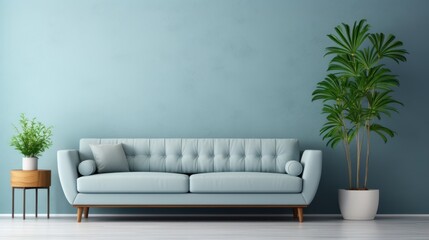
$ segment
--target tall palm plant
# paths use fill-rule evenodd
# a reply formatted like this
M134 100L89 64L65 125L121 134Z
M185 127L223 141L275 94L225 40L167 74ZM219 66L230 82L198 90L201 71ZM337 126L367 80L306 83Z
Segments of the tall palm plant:
M392 112L397 112L397 106L403 104L392 97L393 89L399 86L399 81L396 75L392 74L391 70L384 65L384 60L392 60L398 63L406 61L407 51L402 48L403 43L395 39L394 35L386 35L382 33L369 33L370 26L363 20L354 23L352 27L344 23L335 28L335 34L327 35L334 45L326 49L326 55L334 56L329 63L328 74L325 79L318 83L316 89L312 94L312 101L320 100L324 103L322 111L326 116L326 122L319 132L327 142L327 146L335 147L338 143L343 143L347 165L349 189L367 189L368 176L371 145L371 133L375 133L382 138L384 142L395 135L394 131L380 123L382 116L390 117ZM365 160L365 166L364 183L362 188L360 177L363 157ZM353 185L352 163L356 163L355 184ZM352 143L356 148L356 157L352 159L351 152Z

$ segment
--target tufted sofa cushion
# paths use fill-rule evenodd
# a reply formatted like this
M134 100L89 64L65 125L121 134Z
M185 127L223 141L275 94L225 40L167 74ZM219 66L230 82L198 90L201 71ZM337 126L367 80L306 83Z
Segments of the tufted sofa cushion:
M113 144L122 143L129 165L131 171L163 172L186 173L191 174L195 173L218 172L262 172L285 173L285 166L288 161L295 159L299 159L299 147L297 139L141 139L81 139L79 149L80 159L94 159L89 144Z

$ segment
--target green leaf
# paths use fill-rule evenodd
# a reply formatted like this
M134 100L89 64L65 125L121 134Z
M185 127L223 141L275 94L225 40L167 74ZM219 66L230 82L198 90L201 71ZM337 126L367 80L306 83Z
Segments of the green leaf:
M396 87L399 86L399 82L396 76L391 74L391 70L384 67L384 65L379 65L369 69L368 73L366 76L368 84L367 86L368 90L391 90L392 87Z
M365 48L362 50L357 50L356 55L356 59L361 66L365 69L368 70L374 66L376 65L379 60L374 48Z
M346 89L347 81L343 81L333 74L329 74L325 79L317 84L317 88L316 89L312 94L313 98L312 97L312 101L318 100L322 100L323 102L330 101L341 101L344 97Z
M390 89L389 91L385 91L381 92L376 91L368 94L367 99L369 107L368 108L368 114L366 118L371 119L375 117L378 119L381 119L381 114L383 114L387 116L390 116L392 112L398 112L398 110L393 106L398 105L403 105L401 102L396 100L390 95L392 92Z
M394 137L395 133L394 131L390 129L379 124L372 124L370 127L370 131L374 132L380 136L383 140L386 143L388 139L387 137Z
M393 60L398 63L400 62L404 62L408 59L404 56L409 53L404 49L402 49L403 43L400 41L395 41L395 36L391 34L389 34L386 40L384 33L377 33L369 35L369 38L373 45L375 50L376 50L377 54L380 59L385 58L389 58Z
M328 47L325 55L336 54L344 54L354 56L359 48L368 37L369 26L364 19L358 22L360 23L355 22L352 28L347 24L343 23L335 28L336 35L329 34L328 36L334 43L339 45L334 47Z
M327 140L327 146L334 147L340 142L344 139L346 132L343 130L348 129L343 124L343 119L342 114L343 110L342 106L336 104L334 105L329 105L325 104L322 110L327 116L327 121L320 130L320 134L323 136L323 140Z
M336 75L337 74L347 77L354 77L359 76L359 75L363 69L362 69L360 65L356 64L353 58L349 55L344 54L340 54L336 56L331 60L331 61L328 68L328 71L334 71Z

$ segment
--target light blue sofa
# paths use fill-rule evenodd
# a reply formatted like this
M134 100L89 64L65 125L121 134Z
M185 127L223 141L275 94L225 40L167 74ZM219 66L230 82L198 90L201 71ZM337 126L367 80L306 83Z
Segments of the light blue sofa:
M322 153L318 150L305 150L301 157L297 139L123 139L81 139L79 150L60 150L57 155L59 176L64 193L69 203L78 209L77 220L81 222L82 212L87 219L89 207L280 207L293 208L294 217L303 222L303 209L311 203L318 189L322 166ZM78 166L81 161L94 158L89 144L116 144L122 143L131 172L104 173L81 177L78 172ZM303 167L303 173L297 177L285 173L285 164L291 160L299 160Z

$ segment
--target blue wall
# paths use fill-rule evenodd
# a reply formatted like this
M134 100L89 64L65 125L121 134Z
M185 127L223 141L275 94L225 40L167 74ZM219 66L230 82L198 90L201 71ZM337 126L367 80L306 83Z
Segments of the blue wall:
M336 190L346 186L345 164L340 149L332 150L325 147L318 132L323 120L320 103L312 103L310 99L316 83L324 77L328 59L323 57L325 47L330 44L326 36L337 24L366 18L376 31L392 33L405 42L406 49L410 52L409 61L400 65L390 65L401 80L401 86L395 95L406 104L400 114L385 122L398 132L398 136L385 145L376 140L370 171L370 186L381 190L380 213L429 213L429 191L424 188L429 182L429 152L427 137L429 129L427 65L429 29L429 1L358 0L354 1L333 0L329 1L307 0L281 1L196 0L100 1L93 0L29 1L0 0L0 213L10 213L9 171L21 167L20 154L8 146L13 133L12 124L18 121L19 114L23 112L55 127L53 147L42 156L39 167L53 170L52 209L53 213L70 213L74 211L66 201L60 186L56 169L56 151L60 149L77 148L79 139L85 137L293 137L301 139L302 148L322 149L325 153L322 181L317 196L307 213L338 213Z

